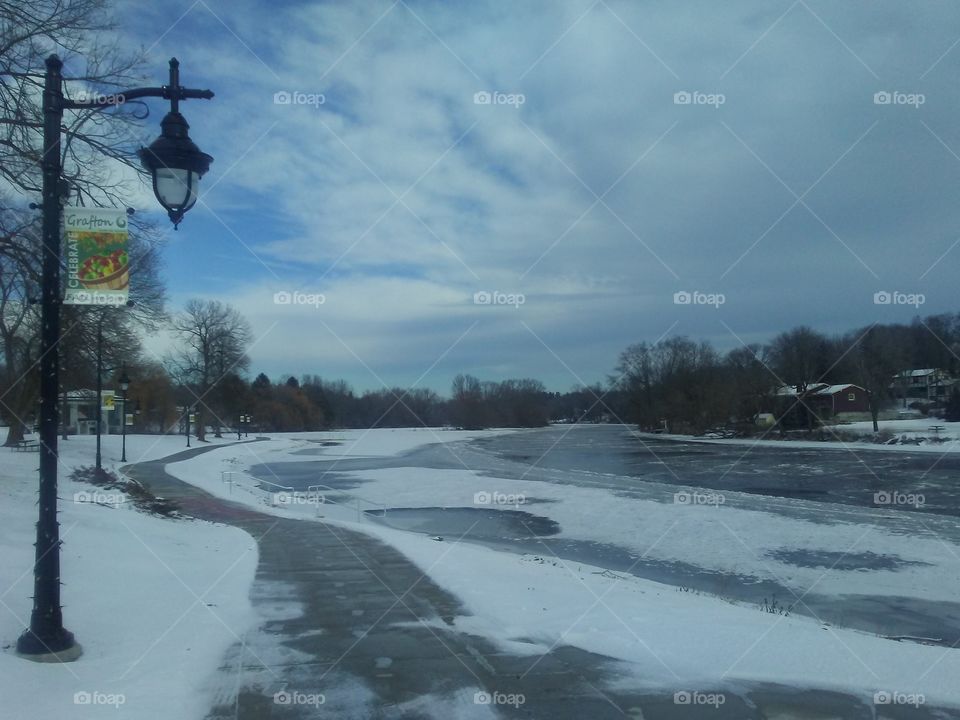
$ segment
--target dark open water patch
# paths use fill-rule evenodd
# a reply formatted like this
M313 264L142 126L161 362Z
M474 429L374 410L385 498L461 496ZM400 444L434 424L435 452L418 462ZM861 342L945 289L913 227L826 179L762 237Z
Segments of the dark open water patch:
M735 601L757 609L774 599L783 607L792 607L795 614L809 616L833 625L851 627L881 635L935 638L940 645L960 644L960 604L909 598L862 595L820 595L792 590L773 579L711 570L691 563L650 558L636 551L616 545L558 537L560 526L551 519L521 511L486 508L389 508L386 512L373 510L366 513L371 520L399 529L441 537L445 541L464 540L503 551L536 555L548 561L560 560L566 563L581 563ZM894 569L918 562L874 553L849 554L785 549L772 555L779 560L806 567L829 567L835 563L837 569Z
M368 512L369 516L386 525L397 529L453 538L463 537L477 541L493 541L528 540L557 534L560 530L559 524L551 519L524 511L486 508L457 507L453 508L427 507L423 508L389 508L385 514L377 511Z
M308 486L320 484L339 490L349 490L358 488L367 482L347 472L334 471L320 469L316 461L297 461L293 462L255 465L250 468L250 474L258 479L277 484L290 486L301 491L307 490ZM267 485L262 488L270 492L274 485Z
M336 460L336 456L330 456L325 450L318 448L304 448L302 449L293 451L289 454L296 455L322 456L332 460ZM328 441L307 441L326 447L342 445L342 442Z
M853 553L848 553L833 551L818 551L807 549L782 549L766 553L767 556L785 563L800 567L834 569L843 571L858 570L895 570L910 566L928 566L931 564L918 560L907 560L895 555L882 555L871 552Z

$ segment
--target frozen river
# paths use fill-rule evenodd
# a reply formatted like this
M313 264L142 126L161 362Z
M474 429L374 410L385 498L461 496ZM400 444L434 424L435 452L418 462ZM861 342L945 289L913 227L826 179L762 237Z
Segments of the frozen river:
M584 431L567 432L562 426L536 433L509 435L478 440L475 444L499 458L546 468L609 474L611 485L629 489L631 478L673 485L689 485L718 490L872 507L960 516L960 457L936 453L877 450L844 449L840 444L824 444L823 448L799 448L683 442L631 435L619 426L600 426ZM902 499L902 504L888 505L882 501ZM912 498L922 498L922 503L906 502Z
M673 503L677 492L710 491L723 494L725 505L801 519L809 523L862 525L909 537L921 535L960 544L960 498L957 487L960 459L933 454L865 450L781 448L695 443L636 437L627 427L611 426L561 426L483 438L474 441L423 446L400 456L342 459L325 456L323 447L301 451L303 461L254 466L256 476L302 489L319 482L344 494L363 494L364 472L396 468L470 470L483 476L602 489L625 497ZM773 577L760 578L707 566L693 556L682 560L648 557L616 543L571 537L551 516L550 504L528 503L519 509L429 507L391 508L383 518L371 512L371 519L410 531L457 538L505 550L564 558L757 605L775 597L782 605L791 605L799 594ZM884 634L936 638L946 646L960 641L960 603L873 592L868 582L843 595L805 592L795 610L827 622ZM834 572L897 571L922 562L864 548L811 551L798 547L769 558L790 566ZM914 502L884 503L888 498Z

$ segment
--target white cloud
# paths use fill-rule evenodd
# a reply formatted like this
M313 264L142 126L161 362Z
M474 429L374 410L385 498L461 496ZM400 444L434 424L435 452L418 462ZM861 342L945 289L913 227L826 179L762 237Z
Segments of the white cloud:
M363 358L374 358L410 382L474 320L476 308L458 304L480 287L526 293L522 316L593 381L613 365L617 349L639 339L653 340L668 327L738 344L714 318L679 313L668 298L682 286L727 293L724 322L759 336L822 317L836 329L877 320L875 306L837 301L876 284L871 270L890 283L919 277L949 246L959 217L952 197L960 167L942 144L960 149L951 108L960 97L949 84L960 55L948 54L932 72L920 78L950 45L951 7L921 18L894 4L844 7L808 3L828 28L800 4L775 23L785 9L741 3L678 5L572 1L535 4L309 3L279 9L239 3L226 18L230 32L198 5L156 49L176 51L178 35L198 34L183 67L208 77L219 93L193 129L199 143L217 157L203 200L278 276L262 271L231 298L265 330L276 315L282 340L253 352L263 365L328 363L362 372L330 333L298 338L295 325L262 301L279 282L318 289L330 298L319 315ZM487 345L463 365L540 373L543 350L513 318L484 315L475 332ZM932 100L910 116L872 105L873 92L883 87L924 90ZM718 108L675 105L674 92L724 93L726 102ZM472 96L482 90L525 94L522 106L475 105ZM277 90L325 94L323 105L275 105ZM253 208L271 219L248 226L236 219ZM947 274L926 276L931 298ZM906 258L902 250L906 236L918 240ZM783 214L816 182L802 204Z

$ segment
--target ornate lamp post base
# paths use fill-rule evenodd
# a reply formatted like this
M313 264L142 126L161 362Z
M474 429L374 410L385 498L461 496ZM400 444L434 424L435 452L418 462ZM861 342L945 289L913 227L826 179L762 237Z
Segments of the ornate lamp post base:
M40 663L52 663L73 662L82 656L82 646L74 640L74 634L62 628L62 632L51 638L39 638L29 630L18 638L16 649L16 654L25 659Z

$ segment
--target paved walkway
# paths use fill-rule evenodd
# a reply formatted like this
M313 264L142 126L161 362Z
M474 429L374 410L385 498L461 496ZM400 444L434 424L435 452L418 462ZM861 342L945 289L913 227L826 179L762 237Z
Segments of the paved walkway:
M200 447L161 460L128 466L125 471L151 488L154 493L177 501L185 514L242 528L258 540L260 560L250 597L264 624L229 651L217 679L216 702L208 720L252 720L305 718L380 719L541 718L545 720L626 718L651 720L708 717L715 720L759 718L933 718L927 711L891 707L890 715L873 715L874 707L842 694L777 687L753 687L741 697L727 691L725 703L718 708L675 705L672 691L646 695L608 691L604 686L618 675L616 662L569 647L558 647L541 659L501 652L485 640L452 629L452 618L466 613L455 598L440 588L396 550L366 535L323 523L277 518L213 496L165 473L164 466L215 448ZM517 707L476 703L474 694L481 691L505 701L512 694L522 694L525 702Z

